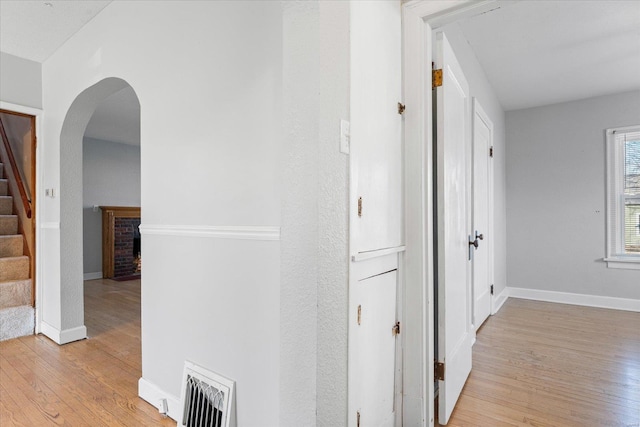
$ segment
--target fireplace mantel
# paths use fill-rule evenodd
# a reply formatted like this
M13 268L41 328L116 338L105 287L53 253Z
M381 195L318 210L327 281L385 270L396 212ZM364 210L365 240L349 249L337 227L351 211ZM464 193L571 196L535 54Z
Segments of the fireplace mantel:
M140 207L118 206L100 206L102 213L102 252L103 278L110 278L114 277L115 263L115 222L117 218L141 218Z

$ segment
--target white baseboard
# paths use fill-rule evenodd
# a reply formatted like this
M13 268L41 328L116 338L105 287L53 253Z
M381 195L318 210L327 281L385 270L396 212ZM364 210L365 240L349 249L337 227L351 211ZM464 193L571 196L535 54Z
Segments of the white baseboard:
M496 296L494 296L492 303L492 315L496 314L502 307L508 298L509 296L509 289L510 288L506 287L502 290L502 292Z
M636 312L640 312L640 300L592 295L569 293L531 289L508 287L509 297L534 300L559 303L584 306L613 309Z
M154 384L143 378L140 378L138 384L138 396L155 407L159 408L161 399L166 399L168 406L168 411L167 415L172 419L177 420L181 411L180 408L180 399L164 391Z
M90 280L100 279L103 277L103 273L100 271L101 272L84 273L84 277L83 277L85 281Z
M80 340L85 339L87 336L86 326L82 326L65 330L60 330L54 327L43 321L42 321L39 328L40 332L58 344L61 345Z

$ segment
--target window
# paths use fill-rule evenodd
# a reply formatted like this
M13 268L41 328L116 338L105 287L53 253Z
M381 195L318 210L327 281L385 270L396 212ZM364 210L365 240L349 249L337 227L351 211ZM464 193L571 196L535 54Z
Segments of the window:
M606 133L607 139L607 255L605 260L610 268L619 268L640 269L640 126L622 128L608 129Z

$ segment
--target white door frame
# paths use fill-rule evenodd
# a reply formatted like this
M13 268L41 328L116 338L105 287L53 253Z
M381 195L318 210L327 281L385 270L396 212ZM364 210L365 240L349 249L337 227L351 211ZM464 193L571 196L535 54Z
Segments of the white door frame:
M30 115L35 117L36 157L36 189L34 196L36 200L35 219L35 257L36 261L35 268L35 331L36 335L41 332L42 290L42 268L41 270L42 260L41 217L44 192L42 182L43 149L42 123L43 117L43 110L12 103L0 101L0 109Z
M403 258L404 266L404 321L406 333L404 337L403 419L407 425L434 426L434 352L433 259L434 247L432 155L433 137L431 78L431 65L433 58L433 29L462 18L495 8L499 0L472 2L468 0L415 0L403 4L403 98L406 105L404 135L405 154L404 189L405 227L405 239L406 251Z

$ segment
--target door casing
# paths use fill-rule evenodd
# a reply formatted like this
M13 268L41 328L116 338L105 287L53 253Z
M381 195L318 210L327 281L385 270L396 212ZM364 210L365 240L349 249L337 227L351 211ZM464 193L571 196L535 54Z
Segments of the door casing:
M35 280L35 334L41 333L42 306L41 302L42 290L41 266L42 264L42 248L41 229L46 227L41 222L41 208L40 195L43 187L42 182L42 170L43 160L42 155L43 151L41 148L43 144L41 128L43 115L43 111L36 108L0 101L0 109L10 111L35 117L34 131L36 143L35 150L35 190L32 195L33 199L36 200L35 207L35 222L34 226L35 240L35 271L33 280Z
M414 0L403 4L403 98L407 108L404 114L404 214L405 230L412 230L404 236L406 249L403 258L403 319L407 329L411 329L413 333L403 336L403 420L408 425L434 426L434 390L433 386L434 370L434 300L433 259L434 247L432 155L433 145L433 121L431 115L432 96L431 91L431 66L433 59L433 40L432 31L448 23L495 8L500 1L492 0L473 2L466 0Z

